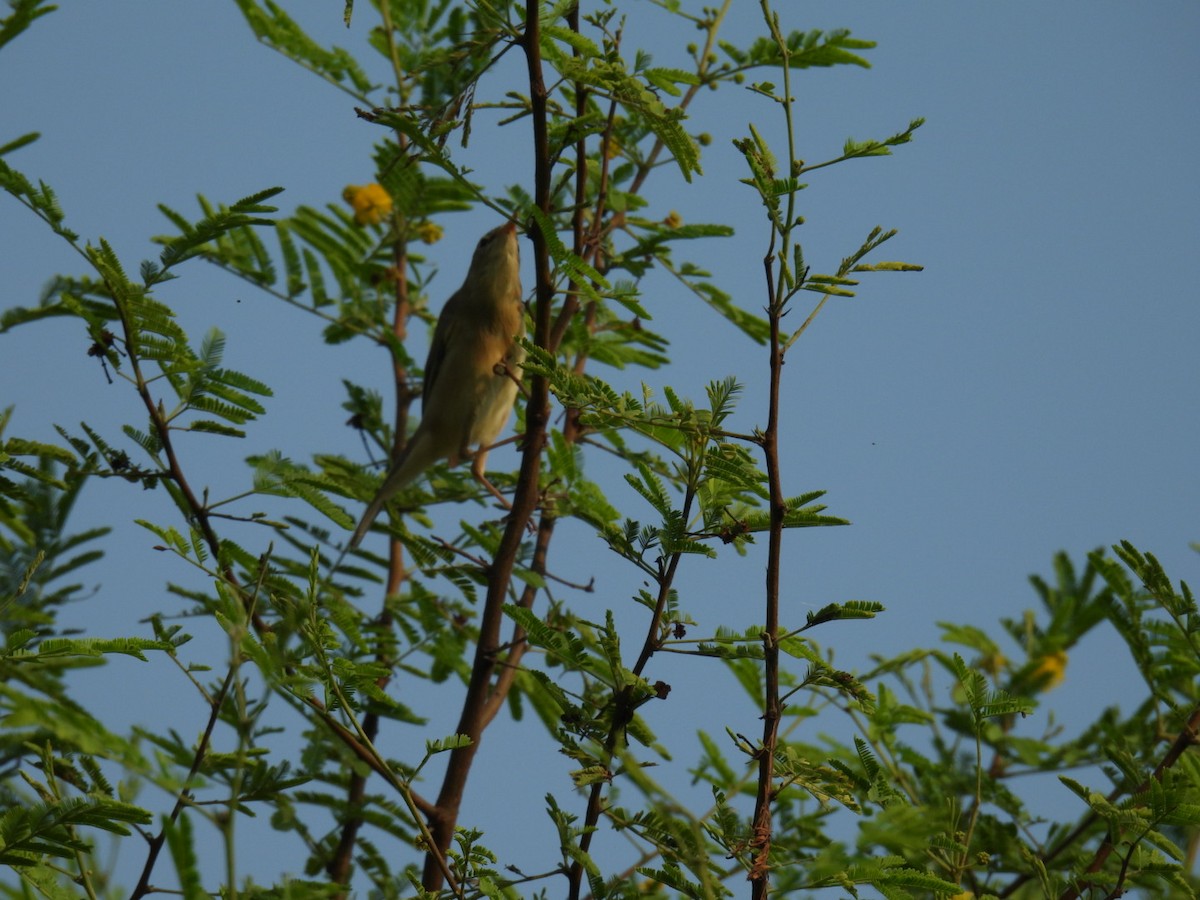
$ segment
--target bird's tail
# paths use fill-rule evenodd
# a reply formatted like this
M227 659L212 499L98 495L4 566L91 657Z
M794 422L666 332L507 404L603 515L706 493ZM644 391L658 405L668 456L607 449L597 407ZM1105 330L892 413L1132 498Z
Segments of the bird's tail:
M356 548L366 534L388 500L410 483L418 478L437 458L432 442L428 440L425 434L418 430L409 443L404 454L394 465L377 494L371 501L358 524L349 543L349 548Z
M382 509L387 498L381 493L372 500L358 524L349 542L349 547L352 549L357 547L368 531Z

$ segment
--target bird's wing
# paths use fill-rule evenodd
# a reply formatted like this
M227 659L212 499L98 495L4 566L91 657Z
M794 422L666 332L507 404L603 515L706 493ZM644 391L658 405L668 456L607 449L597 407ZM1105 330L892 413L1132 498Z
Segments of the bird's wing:
M454 338L459 311L458 307L462 305L462 291L460 287L446 303L439 316L429 350L424 370L423 402L427 402L432 395L444 361Z

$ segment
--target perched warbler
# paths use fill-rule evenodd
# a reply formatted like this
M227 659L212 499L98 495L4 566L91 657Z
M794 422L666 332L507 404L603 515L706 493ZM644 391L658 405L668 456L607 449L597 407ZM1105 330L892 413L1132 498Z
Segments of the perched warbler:
M350 547L357 546L387 501L443 457L452 465L471 457L473 476L507 507L509 503L485 477L487 451L505 426L516 397L524 352L517 339L524 334L522 295L519 277L519 252L515 224L510 222L485 234L478 243L463 284L446 303L439 316L425 366L421 421L400 456L394 461L379 492L367 508L350 541Z

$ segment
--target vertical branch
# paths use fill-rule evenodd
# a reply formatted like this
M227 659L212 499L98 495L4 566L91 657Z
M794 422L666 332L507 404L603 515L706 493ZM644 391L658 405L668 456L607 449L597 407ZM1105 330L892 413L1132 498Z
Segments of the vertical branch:
M795 218L795 194L794 190L788 194L786 218L774 224L764 264L768 300L769 344L768 418L761 442L768 481L770 520L765 584L763 641L764 663L763 727L758 759L757 791L751 829L751 898L762 900L770 894L770 853L773 833L772 806L774 799L774 766L782 708L779 683L779 595L783 529L787 510L782 485L778 439L782 371L786 349L781 334L781 318L785 314L788 295L782 279L777 285L775 275L777 233L781 240L780 266L786 266L790 232ZM789 167L796 158L791 114L790 69L787 44L780 32L777 17L770 9L769 0L760 0L764 17L780 52L783 86L783 107L787 130Z
M353 856L358 834L363 823L360 807L365 795L365 785L370 773L352 773L347 788L347 815L335 850L326 868L330 880L347 885L353 870ZM396 229L399 235L392 248L394 291L392 331L398 341L403 342L407 336L407 324L411 309L407 278L407 243L397 214ZM406 446L408 414L416 394L411 385L403 360L393 355L392 366L395 389L395 414L390 460L398 459ZM398 538L390 537L387 573L381 609L374 622L381 631L391 628L393 618L386 605L386 598L395 594L408 576L403 544ZM368 743L373 743L378 733L379 717L374 711L364 715L362 726ZM375 660L390 668L390 661L381 649ZM383 676L376 682L382 690L390 681L390 676ZM397 135L401 153L406 143L404 135ZM348 896L344 891L339 897Z
M585 211L587 200L587 137L580 137L575 143L575 202L571 220L573 249L582 259L585 255ZM510 650L495 683L485 715L488 723L497 714L510 690L527 647L525 631L519 625L514 628L508 644ZM549 548L558 518L551 507L543 507L539 517L530 566L530 570L540 575L546 575ZM550 326L544 347L556 351L572 318L578 311L576 292L572 290L564 300L556 321ZM562 436L567 444L575 444L581 432L577 410L567 410ZM586 85L576 84L574 114L580 121L587 112L588 92ZM531 609L538 591L533 585L526 585L518 602L519 607ZM579 7L576 3L565 13L571 32L579 33L580 28ZM576 361L576 372L583 373L587 357L581 352ZM602 209L598 208L593 214L593 234L597 232ZM594 304L590 304L587 311L589 331L594 320ZM579 56L579 48L573 48L573 55Z
M533 376L526 411L526 429L520 473L505 531L488 573L488 589L481 617L474 661L456 733L469 737L470 744L452 750L436 804L430 815L430 829L436 845L426 857L422 883L427 890L438 890L443 880L438 860L450 847L470 770L488 720L493 675L497 669L503 606L526 525L534 511L538 496L541 459L549 416L549 384L543 376ZM539 0L527 0L525 30L519 41L526 55L531 100L536 208L549 217L552 172L549 150L547 91L541 72ZM536 224L531 229L535 272L534 343L541 348L548 345L554 288L552 283L547 239Z
M781 711L779 684L779 650L777 641L779 622L779 590L783 528L786 506L781 483L778 443L780 392L784 354L780 332L780 321L784 310L776 295L774 280L774 231L770 250L764 260L769 297L769 364L768 419L761 440L768 480L770 524L766 571L763 640L764 664L763 728L759 756L757 792L752 823L751 847L753 855L749 877L752 881L752 897L759 900L768 896L770 880L769 858L772 834L773 770Z
M358 835L364 822L361 808L366 792L367 773L351 773L346 790L346 812L338 842L325 869L331 880L340 884L348 884L353 872L353 861ZM389 273L393 287L392 334L401 345L407 338L407 325L411 312L411 299L408 287L407 224L403 210L397 209L393 214L393 228L396 238L392 245L392 265ZM412 404L417 394L413 389L404 359L392 353L392 378L395 389L392 442L388 459L393 462L400 457L407 443L407 421ZM396 537L390 537L386 583L380 611L374 620L381 632L392 627L392 616L387 607L386 598L395 594L408 576L403 544ZM395 28L388 3L379 4L382 34L386 42L398 96L403 100L407 98L406 74L400 61ZM379 714L367 711L361 725L367 745L373 745L379 730ZM395 130L398 157L404 158L409 140L401 131ZM391 662L381 648L375 660L389 667ZM382 690L390 680L390 676L383 676L376 682ZM344 890L338 897L348 896Z

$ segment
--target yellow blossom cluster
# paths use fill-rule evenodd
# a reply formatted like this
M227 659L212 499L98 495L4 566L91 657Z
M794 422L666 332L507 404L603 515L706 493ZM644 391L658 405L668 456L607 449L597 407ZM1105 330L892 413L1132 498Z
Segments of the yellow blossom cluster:
M367 185L348 185L343 192L343 198L353 209L355 222L361 226L378 224L391 214L393 207L392 198L380 184L372 183Z
M1039 660L1033 672L1033 678L1040 683L1043 690L1048 690L1055 687L1063 681L1068 660L1068 654L1063 651L1055 651L1044 656Z
M443 230L441 226L433 222L426 220L417 224L413 229L414 235L425 244L431 244L435 243L441 239L443 235Z

